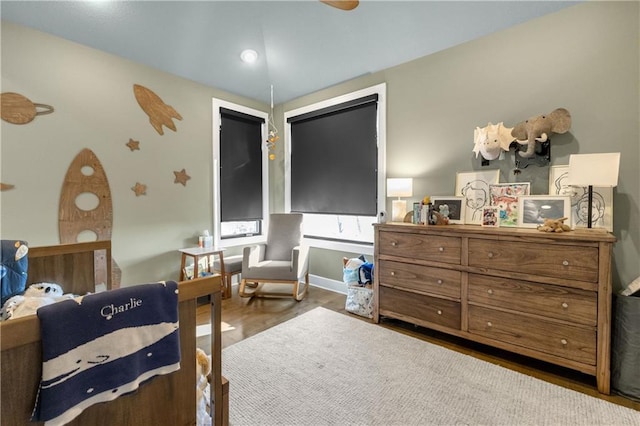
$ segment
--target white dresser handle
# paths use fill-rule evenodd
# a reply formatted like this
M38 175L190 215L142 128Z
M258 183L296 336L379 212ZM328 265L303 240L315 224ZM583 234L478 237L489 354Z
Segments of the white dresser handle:
M494 255L493 252L489 252L488 255L489 258L493 258Z
M393 246L397 246L397 242L393 241L395 242L391 242L392 247Z
M445 251L444 250L444 247L439 247L438 251L439 250L441 252Z
M437 313L438 315L442 315L442 310L438 310Z
M562 262L563 266L569 266L569 261L565 260Z
M561 306L563 307L561 308L567 309L569 305L565 302L563 302Z
M561 339L562 346L563 345L567 345L567 343L568 343L566 339Z
M493 294L493 290L492 289L488 289L487 292L490 296L491 295Z
M442 284L443 282L443 280L442 279L438 279L437 282L437 284Z
M391 271L390 275L393 276L395 276L395 271Z
M488 320L487 325L488 327L492 327L492 323L489 321Z

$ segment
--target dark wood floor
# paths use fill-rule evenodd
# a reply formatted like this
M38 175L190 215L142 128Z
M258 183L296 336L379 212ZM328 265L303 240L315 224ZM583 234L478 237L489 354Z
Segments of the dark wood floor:
M434 331L395 320L383 319L380 326L465 354L472 356L551 383L640 411L640 403L618 395L602 395L597 391L595 379L591 376L505 351L500 350ZM235 343L320 306L365 321L369 320L346 312L344 308L346 296L312 286L304 300L297 302L292 298L270 299L253 298L249 299L239 297L235 285L232 298L223 300L222 307L222 322L233 328L222 333L223 348ZM208 304L204 304L198 308L198 324L206 324L209 320ZM198 347L208 347L207 337L198 339Z

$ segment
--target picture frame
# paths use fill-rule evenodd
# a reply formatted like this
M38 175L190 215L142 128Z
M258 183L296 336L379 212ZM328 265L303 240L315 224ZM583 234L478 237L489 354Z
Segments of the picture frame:
M513 183L499 183L490 185L490 205L495 206L499 208L500 219L499 224L502 227L518 227L518 200L520 196L530 195L530 182L515 182Z
M500 227L500 211L499 207L495 206L490 206L482 208L482 220L481 225L484 227Z
M464 224L476 224L480 225L482 221L482 208L486 206L490 206L490 192L489 188L491 184L495 184L499 183L500 169L466 172L460 172L456 174L456 179L455 196L463 196L465 204L465 213Z
M566 185L565 181L568 179L569 165L558 165L549 167L549 195L563 195L571 197L571 219L572 223L575 228L586 228L588 220L588 187ZM600 227L605 228L608 232L613 232L613 187L593 187L592 212L592 227Z
M464 197L460 196L431 196L431 202L435 211L444 215L443 211L448 210L448 214L445 214L449 219L449 224L464 224L465 214L465 208ZM445 205L447 206L447 208L441 207Z
M565 224L571 226L571 198L568 196L552 195L531 195L518 197L518 226L525 228L536 228L544 223L544 219L558 219L566 217Z

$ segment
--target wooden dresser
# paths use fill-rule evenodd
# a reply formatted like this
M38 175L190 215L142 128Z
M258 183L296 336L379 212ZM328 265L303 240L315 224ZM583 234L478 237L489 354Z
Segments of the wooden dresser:
M594 375L600 392L606 394L610 393L611 255L615 237L606 231L597 229L581 229L565 233L543 233L534 229L514 228L492 228L468 225L428 226L399 223L375 224L374 321L379 322L381 316L391 317Z

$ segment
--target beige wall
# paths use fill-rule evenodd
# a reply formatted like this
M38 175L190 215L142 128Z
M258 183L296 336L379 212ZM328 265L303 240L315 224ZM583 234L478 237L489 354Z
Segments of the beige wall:
M462 45L309 95L283 105L285 111L382 82L387 82L387 176L392 177L414 177L414 202L426 195L450 195L454 193L456 172L481 169L480 163L472 152L474 127L502 121L510 127L531 116L549 112L558 107L566 107L572 113L572 128L567 134L552 136L552 165L568 164L569 155L575 153L622 152L619 183L614 192L614 233L619 240L614 249L613 277L616 288L640 276L639 254L640 240L640 165L639 6L638 2L591 2L581 4ZM314 273L341 280L340 258L344 254L323 250L313 250L311 260ZM532 182L533 193L543 194L548 192L548 167L529 166L517 179L523 182ZM501 168L501 182L515 181L511 159L491 163L490 168Z
M57 213L61 182L72 158L85 146L94 150L108 173L114 203L114 257L122 267L124 284L177 277L179 258L176 249L191 245L198 232L211 226L211 96L267 111L267 106L144 67L122 59L4 22L2 26L2 91L20 92L35 102L52 104L57 111L21 127L1 122L1 182L16 184L16 189L1 194L1 237L26 239L31 245L57 244ZM614 250L613 278L617 288L640 275L640 206L639 7L637 2L587 2L404 65L359 78L278 106L275 111L282 129L283 112L382 82L387 82L387 172L390 177L413 176L415 200L424 195L453 194L456 172L481 168L472 152L474 127L502 121L510 127L527 117L565 106L574 116L571 132L552 137L552 164L567 164L570 153L623 152L619 183L614 194L614 233L619 240ZM167 129L162 137L153 130L131 93L134 82L150 88L183 115L175 133ZM313 249L310 273L338 280L342 280L341 258L345 253ZM282 211L284 203L283 155L281 150L270 168L272 211ZM535 193L546 192L548 169L529 166L517 180L532 182ZM185 187L173 183L173 171L185 168L192 178ZM513 164L507 160L500 162L501 181L513 181ZM138 181L149 184L148 196L136 197L130 189ZM141 140L141 150L131 153L124 144L131 138Z
M38 103L51 104L55 109L55 113L36 117L30 124L18 125L1 122L1 181L15 185L15 189L1 193L1 238L21 238L33 246L59 243L57 219L61 186L72 159L85 147L94 151L107 173L113 201L113 255L123 272L123 285L163 279L177 279L180 262L179 249L197 244L197 237L203 230L212 228L212 96L265 111L268 106L256 101L236 96L137 64L122 58L2 21L2 92L17 92ZM177 132L165 128L163 137L155 131L134 97L133 83L149 88L180 113L183 119L175 121ZM191 177L186 186L174 183L174 172L184 168ZM137 197L131 189L137 181L148 185L147 195ZM126 145L130 138L140 141L140 150L131 152Z

